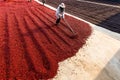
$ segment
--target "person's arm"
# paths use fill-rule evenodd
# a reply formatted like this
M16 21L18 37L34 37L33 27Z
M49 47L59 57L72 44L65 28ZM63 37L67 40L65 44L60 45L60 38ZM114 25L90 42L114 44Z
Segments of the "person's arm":
M62 18L65 18L65 8L64 11L62 13Z
M65 18L65 12L63 12L62 17L63 18Z
M60 17L59 12L59 6L56 11L56 17L59 18Z

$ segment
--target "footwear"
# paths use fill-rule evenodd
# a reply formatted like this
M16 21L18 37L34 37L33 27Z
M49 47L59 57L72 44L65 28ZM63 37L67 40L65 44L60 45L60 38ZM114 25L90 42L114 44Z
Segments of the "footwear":
M55 25L57 26L61 23L58 22L56 22Z

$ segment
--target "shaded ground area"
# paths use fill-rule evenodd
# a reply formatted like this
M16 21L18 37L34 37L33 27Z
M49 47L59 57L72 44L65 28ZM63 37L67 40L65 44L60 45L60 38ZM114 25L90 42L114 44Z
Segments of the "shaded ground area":
M116 32L120 33L120 13L116 13L118 14L113 15L105 20L99 23L98 25L111 30L115 32Z
M74 15L79 17L94 24L99 25L102 27L106 28L112 31L114 31L118 33L120 33L120 26L119 28L120 24L119 26L120 20L119 21L120 17L120 16L117 15L120 13L120 8L116 7L107 6L95 4L84 2L82 2L74 0L55 0L57 1L50 0L46 0L46 3L52 6L57 8L58 5L62 2L64 2L66 5L66 12L67 12Z
M68 58L69 57L74 56L79 49L80 48L86 43L86 40L91 33L91 27L87 24L82 21L77 20L71 17L67 16L66 17L71 26L77 33L78 37L76 38L71 38L73 35L69 29L66 25L64 21L60 21L62 22L57 26L55 24L56 17L55 16L55 11L45 7L46 6L41 5L36 2L21 2L23 1L17 2L18 1L14 2L1 2L0 5L0 80L33 80L46 79L54 77L57 73L58 66L58 62L62 61Z
M115 54L108 62L105 67L101 70L99 74L94 80L106 80L104 79L109 80L120 80L119 73L120 75L120 68L119 70L120 64L120 48Z

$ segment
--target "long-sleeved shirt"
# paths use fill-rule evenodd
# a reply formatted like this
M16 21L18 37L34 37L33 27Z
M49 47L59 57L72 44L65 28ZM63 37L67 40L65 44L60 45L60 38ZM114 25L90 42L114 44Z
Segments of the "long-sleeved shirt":
M56 11L56 17L59 18L61 17L64 18L65 8L62 12L60 6L61 5L59 5ZM61 15L61 16L60 17L60 15Z

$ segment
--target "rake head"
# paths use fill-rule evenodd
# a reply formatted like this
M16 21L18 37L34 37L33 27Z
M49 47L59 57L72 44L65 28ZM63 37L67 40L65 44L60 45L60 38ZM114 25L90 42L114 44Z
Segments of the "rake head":
M72 39L74 39L78 37L78 34L77 33L73 33L70 37Z

